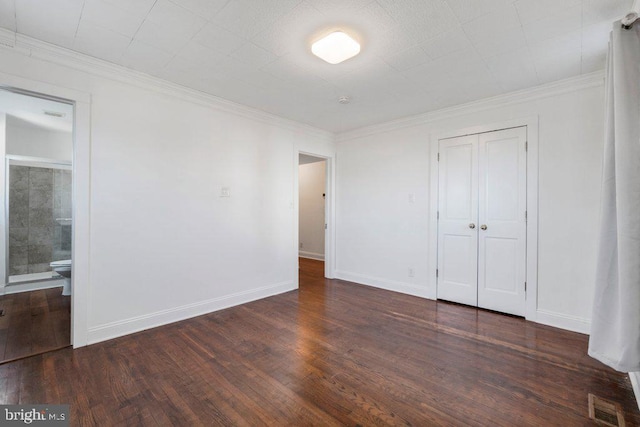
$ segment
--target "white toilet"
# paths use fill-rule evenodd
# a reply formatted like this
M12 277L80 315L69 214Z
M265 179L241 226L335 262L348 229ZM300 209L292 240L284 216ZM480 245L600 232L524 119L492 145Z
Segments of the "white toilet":
M71 276L72 260L61 260L59 261L55 261L50 263L50 265L54 271L64 278L64 281L62 295L65 296L71 296Z

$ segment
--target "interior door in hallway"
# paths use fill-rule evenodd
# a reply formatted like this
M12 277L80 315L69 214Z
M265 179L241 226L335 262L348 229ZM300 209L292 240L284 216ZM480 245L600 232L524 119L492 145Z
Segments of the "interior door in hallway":
M526 127L517 128L441 140L439 146L438 264L437 298L517 315L524 315L525 305L526 249Z

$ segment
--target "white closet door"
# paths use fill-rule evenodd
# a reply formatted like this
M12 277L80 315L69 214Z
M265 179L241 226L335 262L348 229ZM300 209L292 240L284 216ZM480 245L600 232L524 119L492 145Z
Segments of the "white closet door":
M439 141L439 209L438 232L438 273L437 298L477 306L477 278L478 244L477 224L478 212L478 151L477 147L478 135L443 140Z
M479 135L479 189L478 294L478 306L484 308L517 315L525 315L526 242L526 128L516 128L482 134Z

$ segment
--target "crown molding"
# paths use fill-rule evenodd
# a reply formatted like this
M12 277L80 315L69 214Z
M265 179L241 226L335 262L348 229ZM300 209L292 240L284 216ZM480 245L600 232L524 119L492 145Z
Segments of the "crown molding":
M373 135L448 119L464 115L477 113L490 109L523 103L555 96L597 86L603 86L605 74L603 70L558 81L547 84L475 101L443 109L402 118L341 133L336 136L336 142L344 142Z
M302 132L332 141L336 138L334 133L250 107L213 95L171 82L140 72L77 52L8 30L0 28L0 49L5 49L27 56L43 60L111 80L158 92L190 102L268 124L275 125L290 130Z
M13 48L15 45L16 38L16 34L14 32L4 29L0 28L0 45L1 45L5 47Z

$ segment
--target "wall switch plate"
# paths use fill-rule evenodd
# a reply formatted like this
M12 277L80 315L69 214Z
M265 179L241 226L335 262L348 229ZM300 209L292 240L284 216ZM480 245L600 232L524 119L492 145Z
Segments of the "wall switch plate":
M409 193L408 198L409 203L415 203L416 199L415 194L413 193Z
M231 196L230 191L230 187L221 187L220 196L221 197L229 197Z

